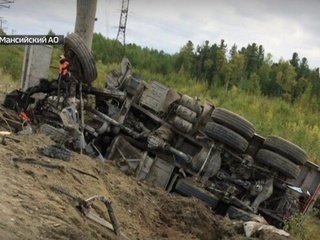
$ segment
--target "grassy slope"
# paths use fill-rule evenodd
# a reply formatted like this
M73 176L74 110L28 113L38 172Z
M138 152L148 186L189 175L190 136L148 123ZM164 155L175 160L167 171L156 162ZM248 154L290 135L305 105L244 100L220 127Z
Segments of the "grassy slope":
M315 110L304 98L293 105L286 102L280 99L266 97L255 94L249 94L235 87L230 90L222 88L208 87L206 84L184 79L177 75L169 79L164 79L160 76L152 77L171 87L175 88L181 92L194 97L197 96L203 100L208 99L216 106L225 108L235 112L252 122L256 127L256 132L265 137L269 135L278 135L296 144L301 147L308 153L310 161L320 164L320 147L319 110ZM289 221L290 226L287 231L298 240L315 240L319 239L320 231L319 227L320 219L311 213L302 217L302 219L298 219L298 225L295 218Z
M167 85L176 89L180 92L189 95L193 97L198 96L203 101L206 99L210 100L216 107L222 107L230 110L244 117L253 123L256 127L256 133L265 137L269 135L277 135L286 139L296 144L302 148L308 153L310 161L320 164L320 147L319 110L311 109L306 101L302 99L293 105L277 98L270 98L254 94L249 94L238 88L234 87L230 90L223 88L210 87L206 84L189 79L185 79L178 75L174 75L169 78L164 79L161 75L155 76L143 71L140 74L146 79L155 79Z
M16 80L13 80L11 75L8 74L4 72L2 68L0 68L0 92L5 93L12 91L12 90L20 87L20 81Z
M159 74L158 75L152 74L147 70L135 70L135 72L143 76L145 80L155 79L171 87L176 89L180 92L194 97L197 96L203 99L211 99L215 106L223 107L235 112L251 121L257 127L257 133L265 137L269 135L278 135L291 141L306 150L311 161L320 164L320 147L319 110L312 106L312 102L303 98L297 103L292 105L282 100L269 98L255 94L249 94L235 87L230 90L222 88L208 87L207 84L193 80L180 74L173 74L165 77ZM101 62L97 62L98 72L98 79L94 82L94 86L101 88L105 86L106 75L113 70L120 68L120 64L103 65ZM15 48L6 48L2 47L0 55L12 54L17 55L14 61L22 62L23 53L23 49ZM59 56L62 52L62 48L54 48L52 56L51 66L58 67L58 62ZM58 69L50 68L49 79L56 78ZM6 66L6 71L10 71L13 65L6 65L6 62L0 62ZM16 76L15 79L18 83L21 78ZM0 58L4 60L9 58Z
M310 161L320 164L320 148L319 150L320 142L319 116L319 112L312 112L298 104L292 105L279 99L271 99L263 96L251 95L239 90L240 89L233 88L230 92L222 89L212 90L214 99L217 99L218 105L231 110L245 117L255 125L257 129L257 133L263 136L274 135L278 135L302 147L308 153Z

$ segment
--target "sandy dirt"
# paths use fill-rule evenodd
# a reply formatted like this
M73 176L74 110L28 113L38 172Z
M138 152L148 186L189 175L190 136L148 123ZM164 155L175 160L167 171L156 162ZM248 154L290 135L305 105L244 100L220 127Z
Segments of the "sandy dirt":
M126 176L121 172L109 161L102 163L87 156L72 152L71 160L67 161L47 157L42 153L43 148L54 143L48 137L41 134L23 135L12 134L4 143L0 141L0 239L72 239L76 240L105 239L137 239L141 240L158 239L201 239L205 240L226 239L248 239L243 236L242 224L231 221L227 218L215 214L209 207L199 200L168 193L160 189L153 188L143 183L137 182L135 178ZM112 201L112 205L122 234L127 237L116 237L112 231L83 216L77 208L77 201L59 192L53 190L51 186L60 186L78 197L86 199L95 195L101 195ZM109 221L107 209L99 202L92 210ZM252 239L292 239L276 235L261 234ZM81 173L76 170L81 170L92 175L92 176Z

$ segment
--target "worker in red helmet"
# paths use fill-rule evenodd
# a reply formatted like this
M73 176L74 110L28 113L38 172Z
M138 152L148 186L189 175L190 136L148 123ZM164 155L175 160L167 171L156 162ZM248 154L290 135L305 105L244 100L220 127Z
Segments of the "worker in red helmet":
M68 76L69 68L70 65L68 61L67 61L65 56L63 55L61 55L59 59L60 66L59 67L59 73L61 80L66 80Z

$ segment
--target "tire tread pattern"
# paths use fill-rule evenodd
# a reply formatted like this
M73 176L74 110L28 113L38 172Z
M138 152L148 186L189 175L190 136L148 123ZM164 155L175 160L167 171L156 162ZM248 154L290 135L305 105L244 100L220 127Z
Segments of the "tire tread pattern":
M66 55L69 50L71 50L74 52L78 59L80 63L82 70L81 79L78 79L81 81L88 84L92 83L97 77L97 70L96 66L92 52L88 49L83 41L76 33L73 33L66 36L65 40L64 49Z
M296 145L288 141L287 140L277 136L268 136L265 140L263 144L262 148L267 149L273 151L299 165L303 165L307 162L308 158L308 156L306 152L302 149Z
M237 133L217 123L213 122L208 122L205 127L204 131L208 136L221 142L227 145L240 153L244 153L247 148L249 144L249 142L244 138Z
M222 108L216 108L212 113L211 117L213 121L222 125L234 131L242 136L247 139L251 139L253 136L256 130L255 126L250 122L244 118L237 114L226 109Z
M280 172L284 175L289 178L295 179L299 176L300 172L300 168L295 164L288 159L276 153L266 149L261 149L257 152L256 156L256 160L263 164L267 165L267 166L271 167Z

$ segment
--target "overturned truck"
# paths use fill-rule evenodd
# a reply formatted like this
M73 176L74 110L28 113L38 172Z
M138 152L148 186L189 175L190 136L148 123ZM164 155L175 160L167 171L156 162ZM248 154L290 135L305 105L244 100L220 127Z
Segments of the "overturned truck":
M23 91L17 90L7 95L3 106L26 114L32 126L42 126L45 132L55 136L58 142L70 148L84 150L89 154L102 160L112 160L120 170L129 175L134 175L138 180L185 196L198 198L206 203L215 211L221 214L228 214L231 219L254 220L262 216L272 225L282 227L286 219L296 212L305 212L312 206L319 193L320 174L317 166L308 161L306 152L292 143L278 136L269 136L265 138L257 134L254 125L242 117L225 109L216 107L207 101L203 104L198 100L182 94L156 81L146 82L138 75L132 72L132 67L127 58L122 61L121 71L116 71L107 76L106 89L98 89L91 86L97 75L95 65L91 54L77 35L71 34L66 38L65 53L71 65L71 77L78 82L77 97L73 105L68 104L68 82L41 80L38 85Z

